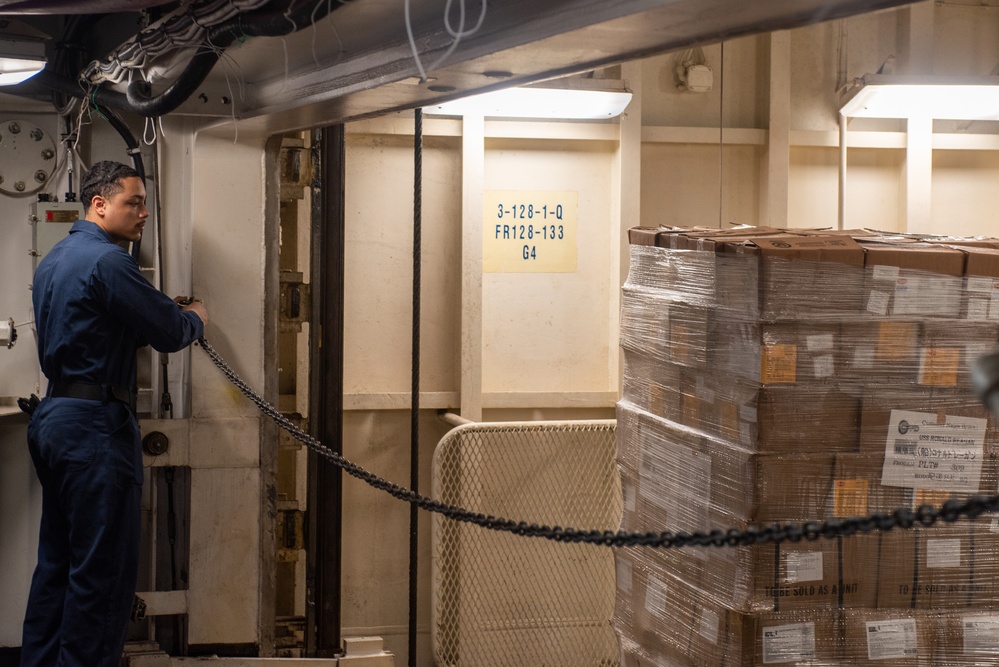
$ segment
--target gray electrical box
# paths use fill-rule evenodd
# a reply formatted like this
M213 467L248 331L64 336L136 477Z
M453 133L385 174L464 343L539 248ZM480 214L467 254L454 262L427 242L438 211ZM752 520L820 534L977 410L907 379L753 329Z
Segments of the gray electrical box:
M84 212L82 203L76 202L35 202L31 203L29 219L33 227L33 241L32 254L34 258L35 269L40 259L48 253L56 243L65 237L76 220L83 218Z

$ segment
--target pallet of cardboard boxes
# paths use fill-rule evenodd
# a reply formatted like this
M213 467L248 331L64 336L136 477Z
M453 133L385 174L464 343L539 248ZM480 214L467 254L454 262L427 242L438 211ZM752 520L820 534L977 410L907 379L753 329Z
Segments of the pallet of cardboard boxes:
M631 230L631 268L622 296L621 339L625 362L624 390L618 409L618 459L624 495L622 530L692 532L865 515L999 491L999 418L986 412L968 386L968 364L999 346L999 239L920 239L865 231L833 232L763 228L734 229L638 228ZM620 550L617 555L618 601L614 621L622 647L622 664L691 667L778 665L999 665L999 520L983 517L925 528L742 547Z

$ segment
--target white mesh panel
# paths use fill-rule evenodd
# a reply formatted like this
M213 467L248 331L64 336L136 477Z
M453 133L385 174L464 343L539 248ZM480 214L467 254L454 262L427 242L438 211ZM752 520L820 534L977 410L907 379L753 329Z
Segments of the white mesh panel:
M433 644L437 665L452 667L551 666L581 667L618 665L618 647L611 623L615 599L615 569L613 553L608 547L557 543L546 539L521 537L459 522L433 514ZM460 426L447 434L435 450L433 465L433 493L438 500L492 516L554 526L617 531L622 507L620 484L615 462L614 420L565 422L483 423Z

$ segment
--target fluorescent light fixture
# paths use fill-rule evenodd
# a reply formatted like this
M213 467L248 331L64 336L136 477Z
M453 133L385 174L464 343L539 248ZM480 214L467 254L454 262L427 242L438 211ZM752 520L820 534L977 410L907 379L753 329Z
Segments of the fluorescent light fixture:
M861 86L842 106L841 113L847 117L888 118L924 118L962 120L999 120L999 76L955 78L931 76L913 76L875 75L867 74L861 80Z
M40 41L29 38L22 38L4 33L0 38L0 86L14 85L22 82L41 71L46 65L44 44Z
M620 115L631 101L632 93L622 90L581 90L568 88L520 87L476 95L424 108L426 114L455 116L476 115L487 117L578 120L607 119Z

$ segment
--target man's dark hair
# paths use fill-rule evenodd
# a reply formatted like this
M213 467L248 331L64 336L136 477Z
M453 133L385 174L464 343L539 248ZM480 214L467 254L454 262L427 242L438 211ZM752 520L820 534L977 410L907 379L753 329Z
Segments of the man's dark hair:
M124 185L120 182L126 178L141 176L135 169L124 164L113 161L101 161L94 164L84 175L81 186L81 199L87 211L91 208L93 198L98 195L108 199L124 190Z

